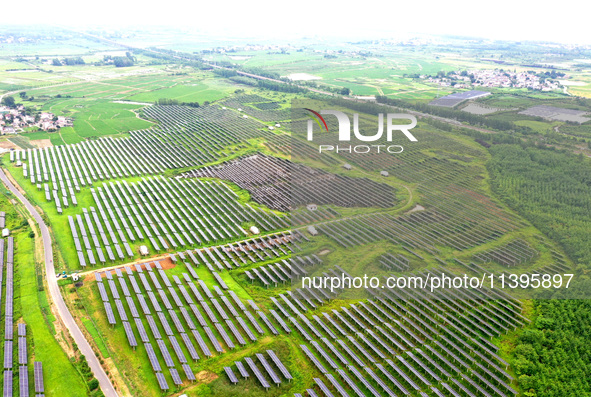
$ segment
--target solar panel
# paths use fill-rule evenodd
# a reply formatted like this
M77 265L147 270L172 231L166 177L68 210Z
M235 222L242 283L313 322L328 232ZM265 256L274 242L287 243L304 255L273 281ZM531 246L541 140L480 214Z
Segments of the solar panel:
M397 355L397 359L406 367L420 380L427 386L431 386L431 383L420 373L402 357Z
M244 346L246 343L244 339L234 324L231 320L226 320L226 324L230 329L234 336L237 340L239 344Z
M323 315L327 320L342 336L346 336L347 334L332 318L328 313L324 312L323 311Z
M35 389L35 393L44 393L44 385L43 372L42 363L37 361L38 362L34 362L34 377Z
M459 394L448 384L444 382L441 383L442 387L448 391L453 397L460 397L460 394Z
M365 397L365 395L353 380L348 376L344 370L340 369L337 370L337 371L341 377L349 387L351 389L355 392L358 397Z
M13 375L12 370L5 370L4 373L3 394L4 397L12 397L13 381Z
M381 379L368 367L364 367L364 369L373 380L385 391L387 395L395 395L395 394L382 379Z
M408 390L384 367L381 364L377 363L376 366L386 378L398 388L404 395L408 395L410 394Z
M315 355L310 351L306 345L300 345L300 347L304 352L309 359L314 363L317 368L322 374L326 374L328 372Z
M153 271L149 271L148 273L153 283L158 290L162 289L162 287L157 278L155 273ZM149 266L148 269L150 269Z
M257 339L255 335L252 332L244 320L240 317L236 317L236 319L242 328L247 334L248 338L252 341L257 341Z
M205 319L202 315L198 308L195 304L191 304L190 307L193 313L196 317L199 323L202 327L208 326L208 324Z
M119 316L122 321L128 321L128 318L126 312L122 303L120 299L115 299L115 303L118 311Z
M320 327L333 339L337 339L337 337L328 327L317 315L313 315L313 318Z
M166 335L171 336L169 335L174 335L174 333L171 328L166 317L165 316L163 312L158 312L157 314L160 322L164 329Z
M173 383L176 385L181 385L182 383L182 381L178 372L176 369L177 368L169 368L170 373L173 380Z
M182 367L186 376L188 380L193 381L197 380L196 379L195 375L192 370L190 366L187 364L182 364Z
M28 374L27 365L23 365L19 367L19 383L20 397L28 397L29 395Z
M234 362L240 374L243 378L249 378L250 375L249 374L241 361L236 361Z
M161 339L161 335L154 319L151 315L146 315L146 318L148 322L150 328L155 339Z
M327 338L322 338L323 343L328 347L330 351L334 354L341 363L345 365L349 365L350 364L348 361L336 348Z
M169 310L173 308L164 290L160 289L158 291L159 297L160 295L161 300L164 304L165 308Z
M270 312L286 333L291 333L291 330L279 315L274 310L270 310Z
M149 338L146 332L145 328L141 319L139 318L134 318L135 323L137 328L140 335L140 340L145 343L149 342Z
M393 361L388 359L386 361L396 372L401 377L414 389L416 390L420 390L420 388L413 380L409 378L407 374L402 371Z
M137 346L137 342L131 326L129 322L127 321L123 321L123 324L124 328L129 344L132 348Z
M329 381L342 397L349 397L349 395L345 390L343 387L336 379L332 374L327 374L326 376Z
M213 304L216 309L217 312L219 313L223 320L228 320L229 318L228 316L221 306L217 300L218 299L213 298L212 300L211 298L211 303Z
M159 385L159 386L161 389L162 390L169 390L169 387L166 380L164 376L161 372L157 372L156 375Z
M361 366L365 366L365 364L352 350L346 343L339 339L337 342L343 349L353 360L356 363Z
M4 367L5 369L12 368L13 364L13 341L11 340L6 340L4 344Z
M183 364L187 362L186 358L175 336L168 336L174 351L178 358L179 362Z
M322 391L326 397L334 397L334 395L332 394L328 388L321 379L317 378L313 378L315 382Z
M18 335L20 337L22 337L26 336L26 324L24 323L20 323L17 325Z
M109 324L112 325L116 324L116 320L114 314L112 310L111 304L108 302L103 302Z
M368 382L365 378L355 367L351 365L348 368L363 384L375 397L381 397L381 395L373 386L373 385ZM363 367L366 368L368 367Z
M167 347L162 339L158 339L157 342L159 348L163 356L165 363L166 367L173 367L175 366L171 356Z
M18 339L18 354L19 364L24 365L28 364L27 363L27 342L26 337L20 336Z
M220 298L232 315L232 316L237 317L239 314L229 300L225 296L221 296Z
M185 300L188 304L193 304L194 302L190 295L188 293L184 285L179 285L178 287Z
M257 311L257 313L261 318L266 325L271 331L274 335L279 335L279 333L278 331L273 324L272 324L264 313L260 311Z
M224 341L228 347L228 348L233 349L236 347L223 327L220 323L215 323L216 328Z
M155 372L161 371L161 367L154 350L151 344L149 343L145 343L144 346L146 350L152 367Z
M215 336L212 331L209 327L204 327L203 329L213 345L215 350L219 353L223 353L223 350L220 343Z
M109 302L109 298L107 294L106 290L103 283L101 282L99 283L97 283L99 290L100 295L103 302ZM97 273L96 273L97 275L99 274Z
M307 341L311 341L312 339L311 337L299 323L294 317L289 317L290 322L295 325L295 326L302 335Z
M238 379L230 367L224 367L224 369L231 383L235 384L238 383Z
M173 300L178 307L182 307L184 305L181 300L180 300L176 291L173 287L168 287L170 293L173 299Z
M129 275L129 280L136 295L138 295L142 293L141 289L140 289L138 284L134 276L133 275Z
M219 321L215 315L212 311L208 304L204 301L200 301L201 306L202 306L209 318L213 323L218 323Z
M115 299L120 299L120 298L116 285L112 279L109 279L108 282L109 287L112 294ZM109 274L111 273L106 273Z
M245 360L253 373L258 380L265 389L269 388L270 386L268 382L260 372L256 366L254 362L250 357L246 357Z
M326 362L334 369L338 369L339 368L337 364L332 359L316 341L311 341L311 343L319 354L323 357Z
M123 291L124 295L127 297L131 296L131 295L128 288L126 281L124 278L119 278L119 281Z
M213 356L211 352L202 337L197 330L192 330L193 335L197 341L203 353L206 357L211 357Z
M368 353L351 335L347 335L347 338L352 345L357 349L357 351L361 352L365 358L367 358L371 363L376 362L375 358Z
M157 312L161 312L162 310L162 308L160 306L158 301L152 291L148 291L147 293L154 308Z
M126 299L129 308L132 315L132 317L136 318L140 317L134 302L132 298L129 296L127 296Z
M181 333L180 335L183 340L186 347L189 352L190 355L193 360L199 360L200 358L191 340L187 334L185 333Z
M177 331L181 333L184 332L184 328L178 317L178 316L174 310L168 310L168 312L174 324Z
M276 384L280 384L281 382L280 378L279 378L275 372L271 367L263 355L257 352L256 356L261 363L273 382Z

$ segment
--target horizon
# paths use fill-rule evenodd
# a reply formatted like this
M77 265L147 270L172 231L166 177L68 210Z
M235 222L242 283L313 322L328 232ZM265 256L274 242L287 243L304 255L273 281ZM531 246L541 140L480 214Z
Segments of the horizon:
M416 12L416 6L412 4L393 5L382 1L375 3L370 7L353 10L349 7L336 8L332 5L307 1L297 3L292 11L288 6L278 9L275 3L266 0L255 6L245 7L241 1L224 2L224 10L211 4L164 8L136 1L123 3L110 0L103 1L100 8L80 9L79 3L68 0L53 2L49 8L38 0L33 0L27 18L27 24L17 23L13 21L3 22L4 26L60 26L73 29L88 28L119 29L164 27L191 31L209 36L222 35L226 38L238 39L246 36L250 39L290 40L308 37L355 40L424 35L465 37L469 39L545 42L585 45L591 44L591 38L585 31L588 6L583 9L574 1L561 2L560 10L572 11L568 17L550 17L551 10L526 4L518 4L505 0L489 5L485 16L476 13L472 4L464 0L441 6L438 2L430 1L421 5L421 12ZM383 18L391 10L393 19ZM216 13L223 17L223 23L219 22ZM356 18L351 20L353 11Z

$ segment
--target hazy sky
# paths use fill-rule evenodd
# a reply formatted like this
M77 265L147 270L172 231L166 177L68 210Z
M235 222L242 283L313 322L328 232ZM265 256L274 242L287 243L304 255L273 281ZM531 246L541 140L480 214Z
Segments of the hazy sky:
M591 7L591 2L568 0L545 2L530 2L502 0L484 1L407 1L402 3L394 0L383 1L331 2L304 0L288 2L276 1L238 1L234 0L181 2L122 0L107 0L84 2L77 0L55 0L50 2L39 0L28 0L26 9L8 18L13 22L52 23L75 26L102 25L153 25L190 26L212 34L223 32L234 35L259 36L274 38L322 35L354 37L359 36L386 36L404 33L452 34L501 39L528 40L543 40L573 43L591 43L591 36L588 30Z

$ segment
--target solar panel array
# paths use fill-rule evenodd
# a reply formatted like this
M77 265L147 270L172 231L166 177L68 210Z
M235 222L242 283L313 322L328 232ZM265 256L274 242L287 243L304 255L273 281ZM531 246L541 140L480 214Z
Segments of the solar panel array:
M496 352L497 348L486 339L523 325L527 320L521 315L519 303L498 291L456 290L457 300L430 299L421 292L415 291L378 289L370 291L371 299L323 312L322 316L312 315L308 319L307 312L330 301L316 298L314 307L296 291L271 297L274 309L269 310L283 331L287 332L283 325L289 320L295 330L307 342L300 345L303 354L321 376L317 377L316 388L322 395L355 395L359 396L408 395L414 390L421 395L438 394L443 390L452 395L489 395L504 396L517 394L510 385L512 378L504 368L508 365Z
M13 378L13 329L14 325L13 316L14 292L14 241L13 237L9 237L5 240L0 240L0 298L2 290L2 278L4 265L6 265L6 273L5 308L4 312L5 320L4 347L4 381L3 396L12 396ZM6 260L4 263L5 253L6 255ZM20 354L20 342L19 344L19 352ZM22 356L19 354L19 358Z
M94 203L92 207L82 209L83 215L69 216L69 225L81 266L92 265L99 263L103 265L108 261L124 260L138 255L131 248L131 244L144 245L155 252L193 247L199 245L242 239L247 234L242 225L256 223L261 231L269 231L287 229L289 225L286 220L272 212L256 209L239 201L237 196L228 186L221 182L194 180L179 180L174 178L148 177L132 183L124 181L109 182L90 189Z
M15 243L14 238L10 237L5 240L0 238L0 298L2 295L2 285L5 284L4 296L5 302L4 315L5 319L4 344L4 369L3 396L13 396L13 377L16 370L15 365L18 366L19 396L29 396L28 361L27 326L25 323L21 322L16 323L16 334L15 336L14 308L14 269ZM44 389L41 365L40 361L34 364L35 372L35 392L38 396L44 393ZM2 280L6 274L6 280ZM0 217L4 214L5 213L0 213Z
M149 361L156 376L167 381L158 383L163 387L179 383L179 379L185 376L187 380L196 380L191 368L193 362L200 359L201 353L206 357L257 341L257 334L268 333L255 317L253 308L244 304L238 295L232 290L223 288L223 276L219 275L215 285L209 285L202 280L183 273L181 278L175 275L169 277L160 262L149 263L95 273L96 289L104 304L107 321L114 326L114 332L123 331L131 348L143 345ZM117 314L108 309L114 301ZM170 371L163 372L163 363Z

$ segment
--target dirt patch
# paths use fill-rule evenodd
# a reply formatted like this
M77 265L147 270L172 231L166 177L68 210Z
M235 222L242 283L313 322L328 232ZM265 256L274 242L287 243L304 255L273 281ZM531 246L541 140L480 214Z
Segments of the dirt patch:
M0 148L3 149L15 149L17 150L21 148L12 142L7 140L3 140L1 141L0 142Z
M51 139L41 139L39 140L30 140L30 142L33 146L34 145L39 148L43 148L52 147L53 145L50 140Z
M407 213L411 213L419 211L421 211L425 210L425 208L419 204L416 205L416 206L407 212Z
M103 359L103 363L104 361L103 367L113 382L114 386L118 389L120 395L125 396L130 396L132 395L129 390L125 383L123 378L112 358Z
M215 380L219 377L218 375L210 371L205 371L205 370L200 372L195 375L197 381L200 382L209 383Z
M94 270L84 274L84 280L85 282L94 280L95 278L94 273L98 272L101 273L108 271L113 275L117 274L116 273L116 269L121 269L122 272L125 272L124 266L129 266L135 273L135 265L138 264L143 268L141 269L146 269L146 263L153 263L158 260L163 270L174 268L176 265L172 261L168 255L165 257L160 257L149 259L142 259L138 261L106 268ZM151 267L154 268L154 266Z
M323 250L318 253L319 257L320 256L326 255L331 252L330 250L326 249Z

